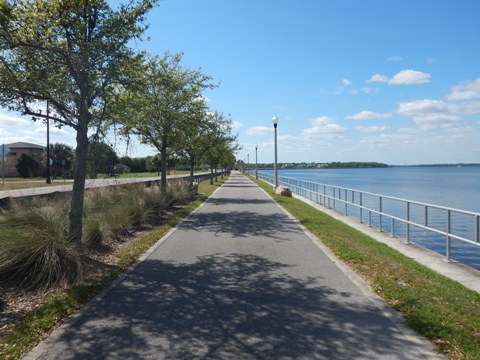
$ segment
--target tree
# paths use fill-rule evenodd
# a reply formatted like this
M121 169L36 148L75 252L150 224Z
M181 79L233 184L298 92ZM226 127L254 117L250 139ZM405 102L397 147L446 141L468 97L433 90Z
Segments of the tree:
M50 157L52 158L53 162L51 166L52 175L55 177L60 176L65 176L64 172L69 174L72 169L73 164L74 160L74 149L70 146L65 144L59 143L50 144Z
M96 178L98 174L102 173L105 174L111 174L114 172L114 168L118 161L118 157L113 148L104 142L91 140L88 148L87 161L87 172L90 178Z
M231 134L232 126L231 128L232 121L219 112L216 111L209 114L209 125L208 130L203 137L203 157L208 163L210 165L211 173L216 172L219 164L223 164L225 162L229 162L234 158L234 154L239 148L238 144L236 144L236 137ZM213 178L211 178L211 183L213 183Z
M40 166L38 162L33 158L26 154L21 154L21 155L16 165L16 168L21 177L27 178L31 177L35 177L39 175L40 171Z
M39 111L39 103L49 102L52 112L52 120L58 126L70 126L76 131L76 163L71 205L69 216L70 221L69 230L72 240L80 242L82 234L82 221L88 140L87 131L93 127L99 127L108 114L109 99L118 84L128 82L128 65L140 59L129 46L132 40L141 36L145 28L143 24L146 14L156 0L133 0L113 11L105 0L3 0L0 5L0 106L32 116L33 120L46 118L46 112Z
M205 136L211 127L207 110L206 105L204 101L196 101L193 105L189 114L183 130L176 145L175 152L181 158L185 159L189 166L190 174L189 185L193 188L195 166L201 158L202 153L206 146L205 141Z
M161 189L162 195L166 193L168 160L171 152L173 152L190 118L191 107L198 101L203 101L202 90L213 87L210 77L203 74L198 70L184 70L180 64L182 54L171 55L166 53L163 58L153 57L145 65L145 71L141 73L141 78L138 82L138 86L130 91L123 101L129 104L130 112L121 116L124 123L123 132L137 135L142 142L153 146L159 151L161 166Z

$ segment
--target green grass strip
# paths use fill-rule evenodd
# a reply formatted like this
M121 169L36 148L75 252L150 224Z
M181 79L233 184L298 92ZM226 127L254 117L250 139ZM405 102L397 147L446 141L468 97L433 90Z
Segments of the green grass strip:
M198 191L200 195L192 202L175 213L165 223L134 242L117 253L119 260L118 265L100 278L81 284L49 298L37 308L28 313L8 330L0 339L0 359L10 360L17 359L34 347L37 343L43 339L60 323L79 309L85 303L108 286L116 278L137 260L140 256L183 219L200 205L219 187L227 180L219 177L217 182L212 185L207 181L200 183Z
M272 185L251 178L312 233L316 236L366 281L376 293L382 297L394 308L404 314L407 324L414 330L432 341L440 352L445 353L450 359L480 359L480 295L458 283L431 270L391 248L331 217L298 199L276 196L272 190Z

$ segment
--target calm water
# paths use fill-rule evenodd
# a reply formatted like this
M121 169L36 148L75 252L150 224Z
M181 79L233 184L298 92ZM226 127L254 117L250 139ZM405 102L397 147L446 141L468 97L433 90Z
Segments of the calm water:
M337 169L279 170L279 176L281 176L354 189L389 196L397 197L409 200L476 212L480 213L480 166L470 167L399 167L371 169ZM480 248L457 241L452 240L451 257L455 260L480 269ZM445 236L436 234L415 228L411 228L411 241L445 255ZM453 214L452 219L455 234L468 237L473 239L475 228L474 218L458 217ZM446 213L430 209L429 214L429 225L435 225L442 230L446 230ZM393 215L405 217L405 204L384 202L383 210ZM423 208L411 208L411 219L423 223L424 213ZM405 237L405 225L400 224L395 229L396 236ZM382 228L386 231L390 231L390 222L387 218L382 220ZM349 215L357 217L358 209L353 207L348 209ZM373 222L375 226L379 226L379 218L374 218ZM262 171L273 175L273 170ZM371 206L364 202L364 206Z

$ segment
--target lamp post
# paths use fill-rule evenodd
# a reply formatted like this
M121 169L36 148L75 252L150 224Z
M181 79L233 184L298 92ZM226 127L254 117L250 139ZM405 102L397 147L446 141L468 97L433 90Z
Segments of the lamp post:
M255 174L256 180L258 180L258 166L257 155L258 145L255 145L255 171L256 169Z
M249 154L247 154L247 174L250 175L250 171L249 158Z
M274 157L274 163L275 181L275 188L279 187L278 186L278 177L277 158L277 130L278 118L275 113L272 119L272 122L274 126Z
M46 119L47 125L47 159L46 168L47 174L46 179L46 183L49 184L51 183L51 172L50 155L50 151L49 144L50 146L49 135L49 104L47 100L47 112L46 110L47 115Z

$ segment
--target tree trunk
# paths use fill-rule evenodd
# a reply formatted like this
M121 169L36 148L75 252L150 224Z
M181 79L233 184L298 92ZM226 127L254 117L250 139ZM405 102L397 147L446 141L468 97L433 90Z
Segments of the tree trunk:
M195 160L193 156L191 156L190 159L190 186L192 190L194 186L194 174Z
M211 185L213 185L213 165L210 166L211 171L210 182Z
M167 150L167 146L163 145L161 149L161 192L162 196L165 196L167 188L167 175L168 165L167 160L168 162Z
M215 173L215 182L218 182L217 169L217 165L216 163L214 167Z
M80 243L82 236L82 226L83 210L85 186L88 141L88 137L87 133L88 127L84 124L88 121L84 120L79 126L76 137L77 145L75 152L76 156L76 166L74 174L74 179L72 193L71 204L69 214L69 230L71 238L74 242Z

